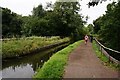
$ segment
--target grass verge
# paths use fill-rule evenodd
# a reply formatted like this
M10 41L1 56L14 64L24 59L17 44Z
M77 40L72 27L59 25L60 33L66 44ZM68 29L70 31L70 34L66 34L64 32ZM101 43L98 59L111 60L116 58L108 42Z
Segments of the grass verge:
M80 45L81 42L84 42L82 40L80 41L78 41L61 50L59 51L55 54L46 62L44 64L42 68L38 69L37 73L32 77L35 78L52 78L52 79L53 80L53 78L59 78L59 79L62 78L64 71L64 66L66 65L68 58L69 54L76 48Z
M2 58L7 58L19 56L27 54L31 52L32 51L45 46L61 42L69 41L71 39L67 38L64 38L62 39L58 37L53 37L49 38L45 37L29 37L31 38L26 38L20 39L16 40L18 39L14 39L6 40L2 41Z
M120 70L120 65L117 65L119 64L109 62L109 60L103 53L101 56L101 53L98 48L96 43L95 42L94 40L92 46L93 46L93 50L94 49L97 56L103 63L103 65L104 65L117 70Z

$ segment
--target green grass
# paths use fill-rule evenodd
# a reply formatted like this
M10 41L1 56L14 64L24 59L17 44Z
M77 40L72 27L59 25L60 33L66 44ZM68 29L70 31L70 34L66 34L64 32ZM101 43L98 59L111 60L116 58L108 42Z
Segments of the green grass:
M119 64L109 62L109 60L103 53L102 55L98 48L96 43L95 42L94 40L93 43L92 46L93 44L93 49L94 49L97 56L103 63L103 65L104 65L117 70L120 70L120 65L117 65Z
M69 54L76 48L80 45L81 42L83 42L83 41L79 41L77 42L76 42L63 49L60 51L59 51L56 53L46 62L44 64L42 67L43 68L38 69L37 73L32 77L35 78L39 78L37 79L42 78L50 78L48 79L53 78L51 80L53 80L54 77L56 79L57 78L58 79L62 78L64 72L64 68L67 62Z
M49 38L45 37L28 37L26 38L16 39L6 40L2 41L2 58L10 57L19 56L25 54L32 52L31 51L44 46L60 42L68 41L71 39L67 38L62 39L58 37L53 37Z

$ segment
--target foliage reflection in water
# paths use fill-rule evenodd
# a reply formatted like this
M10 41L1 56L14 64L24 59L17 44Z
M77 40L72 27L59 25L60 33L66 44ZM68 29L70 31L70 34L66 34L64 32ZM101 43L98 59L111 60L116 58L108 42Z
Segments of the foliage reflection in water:
M34 74L38 68L38 67L42 67L43 63L49 59L52 55L52 54L61 49L69 44L70 43L66 43L66 44L61 45L57 47L44 51L42 51L39 53L34 53L29 55L23 56L25 57L20 57L8 60L3 60L2 63L2 71L1 69L2 73L2 77L5 78L31 78Z

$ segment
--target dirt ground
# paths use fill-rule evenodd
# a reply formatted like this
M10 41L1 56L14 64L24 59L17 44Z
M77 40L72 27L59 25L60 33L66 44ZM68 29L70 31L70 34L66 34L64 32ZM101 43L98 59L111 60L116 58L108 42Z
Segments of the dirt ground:
M97 57L94 51L93 50L92 45L89 41L86 46L84 43L80 44L80 46L73 51L69 56L69 58L67 66L65 68L65 72L63 78L116 78L120 77L119 75L120 71L119 72L113 69L103 65L101 60L98 58Z

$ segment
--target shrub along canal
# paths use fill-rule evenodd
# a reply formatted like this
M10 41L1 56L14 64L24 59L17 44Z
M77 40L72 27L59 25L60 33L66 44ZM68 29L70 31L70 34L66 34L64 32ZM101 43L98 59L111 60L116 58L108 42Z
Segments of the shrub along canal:
M42 67L43 63L47 61L54 53L63 48L67 46L69 43L64 43L66 44L63 44L54 48L49 49L42 51L41 51L38 53L33 53L25 56L9 59L3 59L2 62L2 70L1 69L0 72L2 71L2 79L3 78L32 78L32 76L36 73L37 69Z

